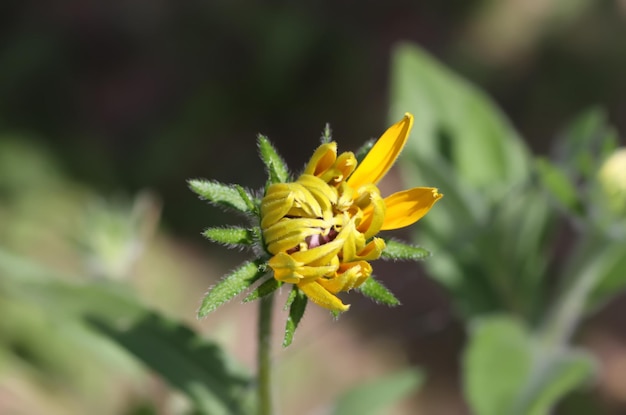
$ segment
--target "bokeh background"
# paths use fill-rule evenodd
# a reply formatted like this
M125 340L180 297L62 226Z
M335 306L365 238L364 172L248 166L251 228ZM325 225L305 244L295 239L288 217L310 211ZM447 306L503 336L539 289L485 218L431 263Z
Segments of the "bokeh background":
M413 42L489 94L502 109L536 155L548 154L563 127L582 111L597 104L606 110L609 121L623 134L626 127L626 4L623 0L391 1L246 2L242 1L84 1L44 2L7 0L0 7L0 246L7 252L31 259L56 273L80 276L118 275L149 304L181 319L220 342L246 365L253 367L256 307L231 303L204 321L195 321L195 312L206 289L245 256L210 244L199 235L203 228L233 222L234 216L209 207L187 189L186 179L202 177L259 189L265 180L256 149L256 134L265 133L295 170L304 165L327 121L343 150L355 150L364 140L377 137L388 124L390 63L393 47L402 41ZM421 366L429 376L424 390L397 409L398 413L469 414L459 389L459 355L465 333L451 311L447 294L416 265L376 263L377 272L405 306L388 310L351 295L352 311L337 322L318 310L309 309L293 345L285 351L276 346L278 397L284 413L319 413L349 384L407 365ZM166 386L116 351L110 361L100 355L96 377L75 367L97 358L65 349L63 338L58 338L53 352L30 350L38 335L56 336L41 315L33 316L28 325L10 314L22 316L24 310L6 306L2 326L8 352L0 355L0 412L14 414L71 413L134 413L161 396L158 413L177 413L178 397L162 398ZM626 367L624 304L619 299L586 323L584 340L611 368L591 393L605 413L619 413L626 408L626 381L618 368ZM101 263L88 255L93 250L117 249L105 245L130 229L135 246L123 258ZM394 173L384 185L395 189L403 185ZM286 315L277 313L277 332ZM43 365L52 378L33 369ZM412 274L410 282L393 278ZM15 354L28 364L15 363Z

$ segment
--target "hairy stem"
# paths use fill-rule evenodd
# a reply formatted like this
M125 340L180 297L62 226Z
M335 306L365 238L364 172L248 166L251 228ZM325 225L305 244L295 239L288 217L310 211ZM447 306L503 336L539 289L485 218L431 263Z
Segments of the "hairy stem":
M258 367L258 415L272 415L272 398L271 375L271 364L270 359L271 341L272 313L274 294L270 294L260 299L258 327L258 353L257 357Z

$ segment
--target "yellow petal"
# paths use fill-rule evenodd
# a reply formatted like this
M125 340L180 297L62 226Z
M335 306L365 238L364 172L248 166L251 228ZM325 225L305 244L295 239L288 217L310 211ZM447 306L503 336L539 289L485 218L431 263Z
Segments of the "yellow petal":
M320 145L316 150L304 170L304 174L308 174L318 176L322 174L331 167L335 162L336 158L337 146L337 142L331 142Z
M388 128L376 143L348 180L348 184L354 188L358 188L367 183L372 183L376 184L388 171L394 163L399 155L405 144L413 123L413 116L407 112L400 121Z
M378 233L384 221L386 210L386 206L383 199L380 195L378 188L374 185L366 185L359 189L359 196L355 199L355 203L361 208L363 209L363 219L358 225L357 229L364 234L365 238L368 239Z
M386 207L386 213L384 222L380 230L387 230L396 229L408 226L412 224L424 216L443 195L435 188L423 187L419 187L395 193L384 199Z
M333 294L343 291L348 291L354 288L358 288L372 273L372 267L367 261L359 261L358 262L342 263L336 273L335 278L321 278L317 281L323 287Z
M268 263L274 272L274 277L276 280L288 283L298 283L308 281L313 281L327 275L331 275L337 270L339 265L336 263L323 266L312 267L306 266L296 260L288 254L284 253L279 253L271 258Z
M317 283L316 281L298 284L298 288L302 290L308 298L316 304L332 311L343 312L349 310L349 305L343 304L339 298L334 295Z

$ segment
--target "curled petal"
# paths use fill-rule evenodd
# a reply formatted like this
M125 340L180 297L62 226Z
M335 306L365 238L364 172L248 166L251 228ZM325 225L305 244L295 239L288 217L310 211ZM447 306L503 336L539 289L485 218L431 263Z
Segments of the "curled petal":
M343 291L348 291L361 285L372 273L372 267L367 261L359 261L358 262L342 263L336 273L335 278L322 278L317 282L333 294Z
M355 155L351 152L345 152L339 155L333 166L318 176L327 183L334 185L342 183L355 169L357 165L357 161Z
M407 112L401 120L386 130L373 147L348 180L348 184L354 188L358 188L367 183L371 183L376 184L388 171L394 163L405 145L407 139L413 123L413 116Z
M348 262L352 261L356 258L357 252L363 248L365 244L365 239L363 235L359 232L357 232L353 221L348 221L342 230L342 234L344 234L345 238L342 249L342 261Z
M268 228L263 230L263 238L269 252L275 254L279 252L283 252L296 247L308 237L322 233L322 229L327 223L320 219L298 218L284 218Z
M261 204L261 227L264 229L276 223L287 214L293 205L295 197L289 186L281 183L282 184L274 184L270 185Z
M386 213L386 206L384 201L379 192L378 188L374 185L367 185L359 188L359 196L354 202L363 209L363 219L358 225L357 229L364 234L365 239L368 239L379 232L384 221Z
M336 188L330 186L323 180L318 177L308 174L304 174L299 177L297 182L307 189L309 193L313 196L323 212L328 212L332 210L332 206L337 203L338 196Z
M274 279L287 283L297 284L304 281L313 281L321 278L326 275L332 275L338 268L338 263L334 263L322 266L307 266L300 262L296 261L293 257L288 254L281 252L270 259L268 264L274 272Z
M314 280L313 282L301 283L298 284L298 288L303 291L308 298L316 304L332 311L341 312L347 311L349 309L349 305L343 304L340 299L331 293Z
M422 218L443 195L439 193L437 188L419 187L395 193L384 199L386 207L386 213L384 222L380 230L388 230L402 228L410 225Z
M341 249L345 238L340 238L339 235L336 239L328 243L315 247L315 248L294 252L291 256L297 261L308 265L315 266L328 265L337 255Z
M336 160L337 144L336 142L331 142L320 145L314 153L304 170L304 174L318 176L322 174L332 167Z
M359 251L355 257L355 259L367 261L371 261L380 258L382 252L386 246L384 240L380 238L373 238L363 249Z

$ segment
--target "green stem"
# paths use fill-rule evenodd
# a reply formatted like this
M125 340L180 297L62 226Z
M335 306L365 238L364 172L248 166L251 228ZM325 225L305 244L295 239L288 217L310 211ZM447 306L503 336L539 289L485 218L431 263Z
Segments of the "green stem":
M591 293L598 283L600 278L605 275L607 266L615 263L623 254L623 249L619 246L608 246L598 241L598 247L593 256L576 274L557 302L543 329L543 338L546 343L554 347L561 347L568 342L584 314Z
M272 314L274 294L270 294L260 299L259 318L258 322L259 326L258 339L258 415L272 415L271 371L271 364L270 359Z

